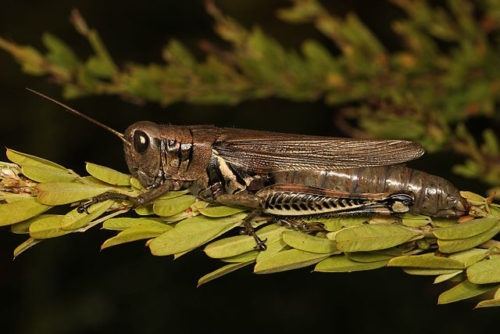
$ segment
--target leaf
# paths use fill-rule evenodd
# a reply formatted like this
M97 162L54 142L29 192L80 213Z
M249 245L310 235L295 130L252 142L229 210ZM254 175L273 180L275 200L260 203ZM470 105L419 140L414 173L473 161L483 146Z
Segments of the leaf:
M77 57L71 48L59 38L49 33L44 33L42 37L44 45L49 49L49 54L48 52L47 58L56 65L68 69L74 69L78 67L80 63L79 59Z
M463 270L449 269L434 269L422 268L402 267L403 271L408 274L412 275L425 276L432 276L445 275L454 274L458 272L459 273L463 272Z
M166 224L155 221L148 220L148 221L139 222L139 223L129 228L124 230L114 237L108 239L101 245L101 250L117 245L144 239L148 239L156 237L169 230L173 228ZM141 219L137 219L138 221L143 220Z
M127 174L122 173L107 167L98 165L93 163L87 162L86 165L86 169L88 173L97 179L102 181L108 184L119 186L130 186L130 180L131 176Z
M481 261L474 264L468 268L466 272L468 280L472 283L479 284L500 283L500 256L497 256L490 259Z
M330 256L329 254L310 253L295 249L285 250L256 263L254 270L255 273L262 274L266 274L301 268L310 266Z
M95 185L91 185L69 182L49 182L45 183L37 184L36 188L39 192L37 199L40 203L50 205L59 205L71 203L91 198L112 190L112 188Z
M226 258L236 256L245 253L254 249L256 245L255 239L248 235L240 235L226 238L212 242L203 249L206 255L212 258ZM283 233L287 229L284 227L275 227L275 228L257 231L256 234L263 240L265 240L266 244L275 242L281 238Z
M500 232L500 223L497 223L494 227L482 233L469 238L450 240L443 240L439 239L437 243L438 243L439 249L442 253L454 253L474 248L491 239Z
M63 170L57 169L51 167L47 168L46 166L43 167L30 165L22 166L22 173L28 178L37 182L71 182L78 178L78 175L74 174L67 170Z
M148 245L153 255L161 256L177 254L191 250L205 243L223 233L241 224L242 220L247 215L242 213L228 217L217 219L213 219L202 216L198 216L186 219L180 222L172 229L164 233L151 241Z
M29 228L29 232L31 237L37 239L47 239L56 237L64 235L70 233L67 231L61 229L61 223L62 215L42 215L31 219L30 218L31 224Z
M205 216L214 218L230 216L231 215L245 211L246 211L246 209L224 206L215 206L213 207L199 208L198 211Z
M52 207L50 206L39 203L35 198L31 197L26 199L4 204L0 204L0 226L11 225L20 222L38 215L46 211Z
M44 159L31 155L19 152L11 149L6 149L6 155L9 160L21 166L33 166L42 168L46 168L50 169L50 168L62 171L66 171L68 170L64 167L48 160Z
M335 235L335 239L338 249L345 252L370 251L390 248L402 244L419 235L419 231L415 231L398 225L388 224L375 224L371 225L365 225L348 228L341 230Z
M28 239L16 247L13 253L14 259L18 257L20 254L37 244L41 242L43 240L33 239L35 238L30 238Z
M29 227L32 222L30 219L11 225L11 232L15 234L28 234L29 232Z
M322 261L318 263L314 269L315 272L351 272L369 270L377 269L386 266L387 261L368 262L357 262L350 259L344 255L337 255L326 258Z
M308 234L295 231L288 231L283 234L283 238L284 242L293 248L309 252L316 253L331 254L337 251L335 246L335 242L325 238L322 238L309 235Z
M197 285L198 287L211 281L242 268L249 265L250 264L254 262L252 261L247 261L249 262L234 263L226 265L214 271L203 276L198 280L198 284Z
M466 250L461 252L450 254L449 258L457 260L463 263L466 268L477 262L478 262L484 259L488 255L490 251L487 249L482 249L474 248L472 249Z
M476 219L449 227L435 229L433 233L438 239L445 240L449 240L462 239L472 237L478 235L487 231L494 227L499 221L498 217L491 217L487 218L480 218Z
M121 231L142 223L158 223L163 224L163 220L156 218L142 218L121 217L117 218L112 218L105 221L102 226L103 229Z
M365 252L350 252L345 255L350 259L357 262L362 262L366 263L373 262L387 261L395 257L402 255L402 251L397 248L390 248L392 249L387 249L375 251Z
M446 304L462 300L471 298L485 293L499 286L497 285L480 285L472 283L466 279L452 288L440 294L438 300L438 304Z
M427 253L429 254L417 255L408 255L397 257L392 259L388 262L388 266L397 267L427 268L432 269L464 269L464 264L460 261L444 257L435 256L433 253Z
M80 228L86 225L92 221L100 216L109 209L114 202L113 200L109 200L97 203L90 206L86 212L78 213L78 207L64 215L61 221L61 228L64 230L72 230Z
M442 283L442 282L450 280L456 277L462 273L464 271L462 270L457 270L459 271L454 271L449 273L443 274L441 274L434 279L434 284Z
M172 216L176 214L180 213L189 208L195 201L196 197L189 195L183 195L183 196L166 199L160 199L156 200L153 204L153 209L154 213L160 216L166 216L164 217Z

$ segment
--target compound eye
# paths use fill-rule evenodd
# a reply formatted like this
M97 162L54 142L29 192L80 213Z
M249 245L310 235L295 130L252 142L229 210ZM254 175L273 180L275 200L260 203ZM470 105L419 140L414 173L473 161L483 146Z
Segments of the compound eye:
M133 142L135 150L140 154L145 153L146 151L149 147L149 138L146 134L145 132L138 130L134 132Z

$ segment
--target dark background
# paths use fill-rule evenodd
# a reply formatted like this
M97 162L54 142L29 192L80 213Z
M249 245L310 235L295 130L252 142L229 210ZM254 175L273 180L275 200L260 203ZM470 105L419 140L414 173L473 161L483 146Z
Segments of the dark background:
M490 332L497 323L498 310L472 310L475 302L462 302L450 305L436 306L438 294L450 286L433 286L432 278L410 276L397 269L384 269L367 272L343 274L318 274L306 269L270 275L254 275L248 267L196 289L197 278L223 265L196 250L174 261L171 257L152 257L142 241L99 252L100 244L113 233L96 229L81 235L73 235L44 242L12 261L12 251L26 237L11 234L8 227L0 228L0 333L108 333L112 332L145 333L229 331L254 332L273 330L292 333L305 332L463 333ZM90 26L96 28L118 64L130 61L141 63L160 62L161 49L171 37L182 41L202 59L203 54L196 49L200 38L223 44L212 31L212 19L203 11L202 1L66 1L56 0L39 2L4 0L0 6L0 37L42 48L41 33L48 31L60 37L74 47L83 59L91 51L85 40L75 32L68 20L71 8L78 8ZM126 172L120 141L101 129L24 90L27 86L61 100L60 89L43 78L24 75L7 52L0 51L0 142L3 146L49 159L84 174L84 161L90 161ZM65 103L121 131L133 122L146 119L162 123L185 124L209 124L321 135L339 135L331 121L334 110L321 103L295 103L276 99L246 102L236 106L196 106L180 103L164 108L152 103L141 106L132 105L114 97L89 97ZM247 27L258 24L289 48L297 48L304 39L310 37L329 43L310 26L291 26L277 20L274 13L277 8L288 5L286 1L226 1L215 1L225 13L236 18ZM388 47L396 47L396 41L390 31L390 20L402 13L385 1L332 1L327 6L339 14L352 9L379 35ZM449 175L450 157L443 155L423 157L411 166L450 178L463 190L467 182ZM1 151L0 160L7 161Z

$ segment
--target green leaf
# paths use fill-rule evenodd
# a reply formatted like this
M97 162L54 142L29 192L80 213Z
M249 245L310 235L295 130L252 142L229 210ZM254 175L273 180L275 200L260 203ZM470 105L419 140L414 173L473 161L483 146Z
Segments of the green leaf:
M44 33L42 37L44 45L49 49L49 53L47 56L48 59L56 65L68 69L74 69L78 67L80 63L78 58L70 47L59 38L49 33Z
M449 273L443 274L439 274L434 280L434 284L442 283L442 282L450 280L456 277L462 273L463 273L463 270L457 270L459 271L454 271Z
M164 216L166 217L175 215L182 212L190 207L195 201L196 197L189 195L185 195L183 196L166 199L160 199L156 200L153 204L153 209L154 213L160 216Z
M153 255L161 256L177 254L191 250L199 246L235 227L240 225L246 214L241 213L233 216L217 219L213 219L202 216L198 216L186 219L180 222L172 229L164 233L151 241L148 245Z
M474 248L491 239L500 232L500 223L497 223L494 227L480 234L470 237L462 239L448 240L443 240L439 239L437 242L439 247L439 251L443 253L454 253Z
M113 200L109 200L97 203L90 206L86 212L78 213L78 207L64 215L61 221L61 228L64 230L72 230L80 228L88 224L92 221L100 216L109 209L114 202Z
M322 238L309 235L308 234L295 231L288 231L283 234L283 238L284 242L293 248L313 253L331 254L337 251L335 246L335 242L325 238Z
M357 262L350 259L344 255L336 255L328 258L318 263L314 269L315 272L350 272L370 270L377 269L386 266L387 261L368 262Z
M266 274L301 268L310 266L326 258L331 255L326 254L310 253L295 249L287 250L275 254L261 261L258 261L254 268L254 272L260 274Z
M11 225L11 232L15 234L28 234L29 232L29 227L32 222L30 219Z
M245 211L247 211L244 209L231 207L223 206L213 206L215 207L211 207L201 208L197 210L201 213L201 214L205 216L214 218L230 216L231 215Z
M102 226L103 229L119 231L122 231L129 228L139 224L150 223L156 223L163 224L163 220L156 218L143 218L119 217L117 218L111 218L105 221Z
M29 232L31 237L37 239L47 239L61 236L70 232L61 229L61 223L62 215L42 215L30 219L31 223L29 228Z
M388 224L371 224L369 225L363 225L344 229L336 233L335 238L339 250L346 252L369 251L391 248L402 244L419 235L419 231L412 230L398 225Z
M21 166L33 166L43 168L50 168L62 171L66 171L68 170L64 167L48 160L44 159L31 155L19 152L11 149L7 149L6 154L7 158L11 161Z
M98 165L93 163L87 162L86 165L86 169L89 174L93 176L97 179L109 184L119 186L130 186L130 180L131 176L127 174L122 173L107 167Z
M450 254L449 258L457 260L463 263L466 268L484 259L491 252L487 249L482 249L475 248L467 250L461 252Z
M248 235L239 235L237 236L229 237L218 240L209 244L204 248L204 252L211 258L226 258L236 256L245 253L254 249L256 245L255 239ZM283 233L287 229L284 227L273 227L275 228L263 230L263 229L256 232L259 237L266 242L266 245L281 239Z
M497 285L480 285L472 283L466 279L452 288L440 294L438 300L438 304L446 304L462 300L471 298L485 293L499 286Z
M14 257L14 259L17 258L20 254L37 244L41 242L42 240L31 238L28 239L16 247L13 253Z
M117 245L144 239L148 239L156 237L169 230L173 228L166 224L155 221L147 220L148 221L143 221L129 228L124 230L114 237L110 238L103 243L101 247L101 250ZM138 218L139 221L146 220Z
M253 250L235 256L221 259L222 261L230 263L255 262L256 258L260 252L261 251Z
M478 284L500 283L500 256L495 256L490 259L484 260L474 264L468 268L466 272L468 279L471 283Z
M392 259L388 262L388 266L397 267L405 267L437 269L465 269L464 264L460 261L444 257L435 256L433 253L427 253L429 254L417 255L408 255L397 257Z
M50 168L30 165L23 165L22 170L23 174L30 179L39 182L71 182L78 178L78 175L74 174L67 170L62 170L49 167Z
M366 263L373 262L387 261L395 257L402 255L402 251L397 248L390 248L392 249L387 249L375 251L365 252L352 252L346 253L346 256L353 261Z
M472 237L478 235L487 231L494 227L499 221L499 217L489 217L487 218L480 218L476 219L449 227L443 228L435 229L433 233L438 239L445 240L449 240L462 239Z
M31 197L26 199L4 204L0 204L0 226L11 225L20 222L38 215L46 211L51 208L51 206L40 203L34 198Z
M45 183L37 184L36 188L39 192L38 197L38 201L43 204L50 205L59 205L71 203L91 198L112 190L112 188L95 185L89 185L70 182L49 182Z
M403 271L408 274L412 275L425 276L431 276L446 275L463 272L463 270L449 269L434 269L422 268L402 267Z
M252 261L247 261L249 262L234 263L226 265L216 270L201 277L198 281L198 287L211 281L242 268L249 265L250 264L254 262Z

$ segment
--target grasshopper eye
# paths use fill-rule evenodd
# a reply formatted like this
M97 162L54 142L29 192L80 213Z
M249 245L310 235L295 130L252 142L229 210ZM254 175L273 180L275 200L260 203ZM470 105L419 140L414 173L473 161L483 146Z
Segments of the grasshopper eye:
M136 152L141 154L145 152L149 147L149 138L146 134L145 132L138 130L134 132L133 142Z

